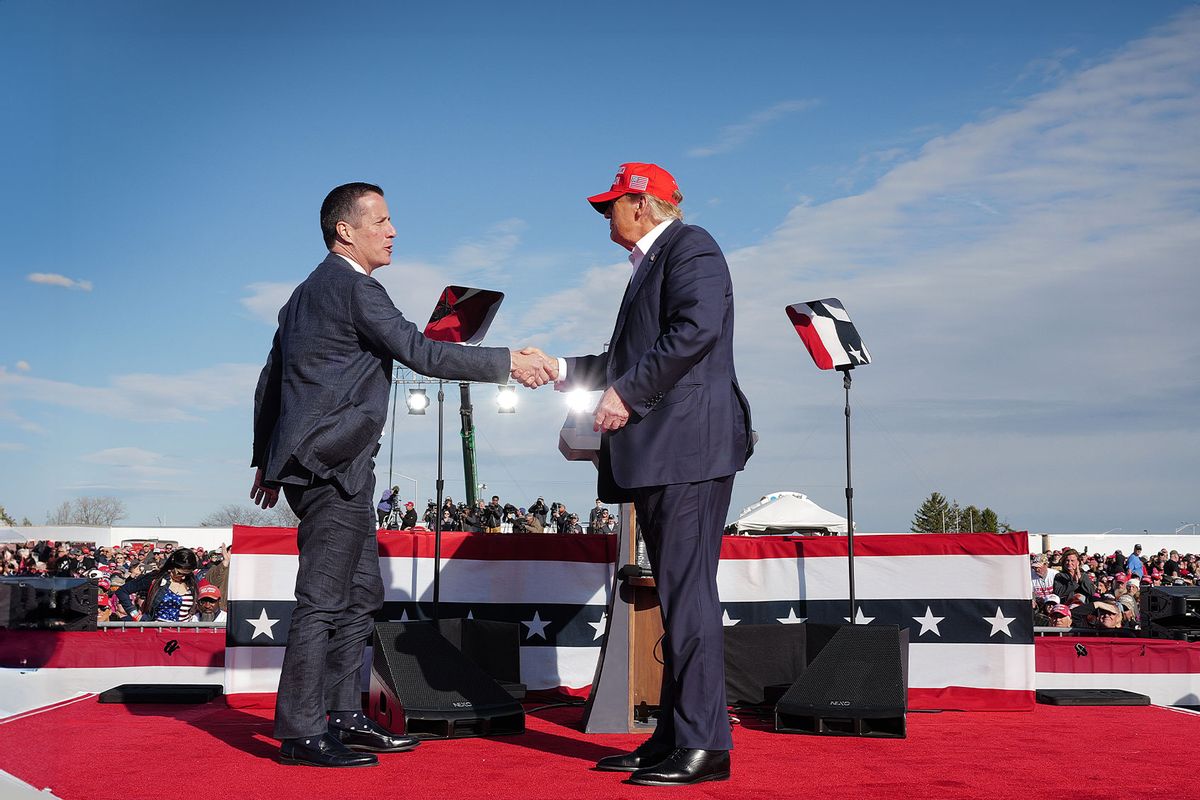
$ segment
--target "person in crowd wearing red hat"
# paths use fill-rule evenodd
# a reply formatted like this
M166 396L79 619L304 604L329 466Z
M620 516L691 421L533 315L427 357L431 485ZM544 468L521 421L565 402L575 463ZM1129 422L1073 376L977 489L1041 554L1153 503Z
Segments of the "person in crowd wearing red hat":
M225 596L228 590L229 571L228 566L228 547L226 543L222 543L220 548L209 553L209 566L200 573L204 581L213 585L219 590L218 601L219 608L223 611L227 610Z
M97 603L97 622L107 622L111 620L112 612L110 597L106 592L102 591L98 594Z
M630 771L635 784L676 785L729 778L732 743L725 700L722 614L716 586L717 561L735 474L743 468L754 447L749 405L737 382L733 356L734 305L731 276L720 247L706 230L683 223L682 194L672 174L650 162L621 164L609 189L587 200L607 220L611 239L629 252L632 272L606 353L548 361L561 389L605 390L594 412L594 428L602 433L597 497L608 503L633 501L649 552L664 626L664 664L659 717L655 733L633 752L599 760L599 770Z
M226 612L222 610L219 605L222 595L220 589L215 585L205 582L200 582L199 587L196 615L195 619L200 622L209 622L224 623L226 619Z
M1052 604L1048 610L1048 614L1052 627L1068 628L1072 627L1072 616L1070 608L1066 605L1062 604Z
M374 460L387 411L394 360L427 377L504 383L511 376L531 388L552 378L537 354L500 347L465 347L428 338L399 311L372 272L391 263L395 231L381 187L358 181L333 188L321 205L320 228L328 254L291 295L278 314L279 325L255 391L251 468L255 469L250 498L264 509L275 506L281 489L299 519L296 606L292 613L276 705L274 731L284 763L348 768L378 763L373 752L397 752L417 747L418 739L391 734L362 715L359 674L374 615L383 604L376 526L371 523L375 487Z
M401 525L402 529L409 530L415 527L418 520L418 516L415 509L415 505L413 501L409 501L405 503L405 509Z

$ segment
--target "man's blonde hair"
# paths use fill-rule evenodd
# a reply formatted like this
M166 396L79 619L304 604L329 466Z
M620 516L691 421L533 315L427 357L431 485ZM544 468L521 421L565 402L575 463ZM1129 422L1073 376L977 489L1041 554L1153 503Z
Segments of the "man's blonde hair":
M680 207L683 196L677 189L673 194L673 203L664 200L656 196L645 193L637 195L647 201L651 219L656 223L660 223L669 219L675 219L683 221L684 215Z

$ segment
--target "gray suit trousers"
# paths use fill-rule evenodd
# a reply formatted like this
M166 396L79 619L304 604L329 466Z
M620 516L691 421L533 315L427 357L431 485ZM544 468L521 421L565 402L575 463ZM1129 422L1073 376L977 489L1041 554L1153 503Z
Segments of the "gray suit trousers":
M315 478L311 486L284 485L287 501L300 520L298 533L299 563L295 593L297 603L291 619L276 705L274 734L277 739L318 736L327 730L326 712L362 710L360 675L365 647L371 635L375 615L382 606L384 593L380 570L373 499L374 477L356 494L347 496L335 482Z

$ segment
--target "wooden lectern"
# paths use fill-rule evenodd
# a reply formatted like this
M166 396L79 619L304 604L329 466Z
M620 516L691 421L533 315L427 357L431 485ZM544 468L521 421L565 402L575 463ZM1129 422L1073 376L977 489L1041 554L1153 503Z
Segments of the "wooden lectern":
M633 504L626 504L622 506L614 581L607 611L607 627L584 715L584 732L589 733L618 733L647 732L653 729L656 721L649 714L658 707L662 676L662 625L657 594L653 578L639 569L637 555L637 524Z

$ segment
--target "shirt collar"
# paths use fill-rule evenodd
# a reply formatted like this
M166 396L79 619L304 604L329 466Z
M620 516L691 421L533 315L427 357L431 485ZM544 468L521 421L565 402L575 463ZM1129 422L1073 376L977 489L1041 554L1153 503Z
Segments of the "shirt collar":
M635 273L639 267L641 262L658 237L662 234L671 223L675 221L672 217L660 223L643 236L635 245L629 256L629 259Z
M355 271L365 275L369 274L365 269L352 259L342 254L338 253L335 255L337 255L344 259Z

